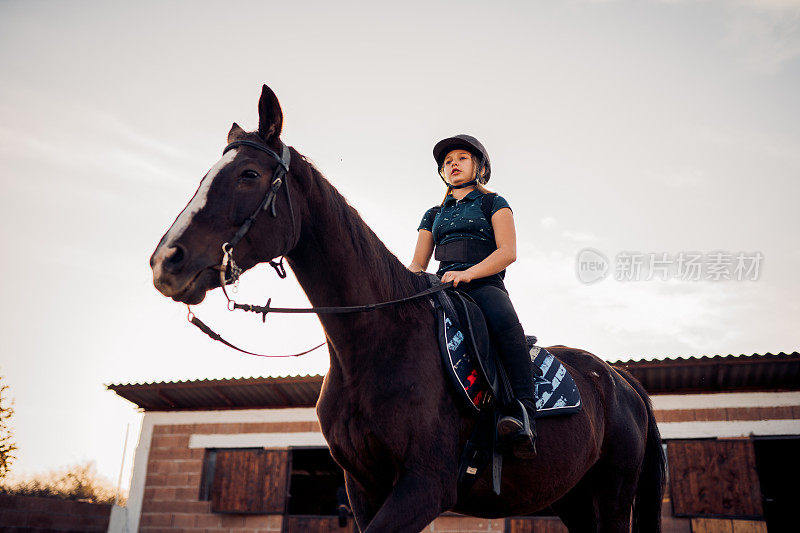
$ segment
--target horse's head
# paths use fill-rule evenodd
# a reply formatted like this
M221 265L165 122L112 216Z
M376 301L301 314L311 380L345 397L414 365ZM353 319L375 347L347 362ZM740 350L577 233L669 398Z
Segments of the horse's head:
M207 291L220 286L219 272L223 253L223 243L233 243L237 233L254 213L258 213L249 231L235 244L234 259L243 270L289 252L297 237L297 214L291 207L290 192L291 172L282 178L282 186L274 188L273 179L281 176L283 146L280 137L283 116L275 94L264 84L259 104L259 127L257 132L248 133L234 123L228 135L228 146L222 157L203 178L195 194L160 241L150 260L156 288L166 296L188 304L197 304L203 300ZM268 197L270 189L276 189L266 211L258 209Z

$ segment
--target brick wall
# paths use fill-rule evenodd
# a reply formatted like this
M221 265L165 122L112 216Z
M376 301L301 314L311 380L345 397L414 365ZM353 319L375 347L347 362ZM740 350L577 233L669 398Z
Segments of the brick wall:
M205 450L201 449L189 449L190 436L194 434L227 434L320 431L319 423L315 422L279 422L275 423L238 423L159 425L154 426L146 475L141 517L139 525L142 532L177 531L213 533L227 531L247 533L281 531L282 517L278 515L233 515L211 513L211 501L199 501L199 491Z
M730 407L683 409L655 410L654 414L658 423L691 422L759 421L766 420L800 420L800 406L764 406L762 407ZM662 532L667 533L724 533L737 532L746 533L767 531L764 521L752 521L715 518L680 518L673 516L672 503L670 499L669 487L667 487L662 512Z
M692 533L767 533L767 527L764 522L743 520L719 519L693 518L691 521L691 529Z
M699 409L687 409L655 410L654 414L658 423L707 421L747 421L770 420L800 420L800 406L779 406L775 407L739 407Z
M470 517L456 516L440 516L426 528L422 531L425 533L495 533L500 533L504 532L505 523L504 519L482 519Z
M201 531L211 533L226 531L257 532L276 532L281 530L283 517L279 515L228 515L211 513L209 501L198 501L204 454L204 449L189 449L190 435L301 432L320 432L319 422L261 422L257 423L233 423L162 425L154 425L146 475L140 523L140 530L144 532L171 531ZM800 419L800 406L778 407L751 407L658 410L654 413L659 422L769 420ZM502 532L508 527L505 520L486 520L456 516L441 516L427 528L425 532ZM670 501L666 499L663 513L665 533L690 532L690 520L672 517ZM539 528L558 530L559 521L552 519L540 519Z
M108 526L112 505L90 503L41 497L0 494L0 530L10 532L81 531L86 532L105 532Z
M224 531L255 533L281 531L283 518L279 515L229 515L212 513L210 501L198 501L203 463L204 449L189 449L190 436L194 434L225 434L299 432L321 432L318 422L273 422L269 423L239 423L154 425L145 483L140 531L150 533L179 530L189 532L220 533ZM449 515L439 517L423 531L431 533L500 533L506 530L506 522L502 519L491 520ZM550 524L559 520L545 518L536 520Z

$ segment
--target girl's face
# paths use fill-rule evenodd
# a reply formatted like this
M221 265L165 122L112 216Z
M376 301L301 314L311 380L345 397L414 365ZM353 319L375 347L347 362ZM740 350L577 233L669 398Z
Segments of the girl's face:
M442 169L445 179L449 185L458 185L473 179L475 175L475 167L473 158L471 153L465 150L457 149L449 152L445 157Z

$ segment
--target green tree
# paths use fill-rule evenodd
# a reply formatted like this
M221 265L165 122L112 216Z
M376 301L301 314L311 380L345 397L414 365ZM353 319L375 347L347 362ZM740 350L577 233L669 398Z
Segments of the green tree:
M8 386L3 383L4 378L0 375L0 481L4 479L8 473L13 462L16 458L14 452L18 449L13 438L13 433L9 422L14 413L13 402L8 399Z

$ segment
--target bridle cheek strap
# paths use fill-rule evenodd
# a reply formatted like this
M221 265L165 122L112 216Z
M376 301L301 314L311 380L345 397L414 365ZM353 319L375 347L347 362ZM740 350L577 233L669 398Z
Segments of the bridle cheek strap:
M272 217L277 217L275 205L278 190L284 183L284 179L287 175L291 161L291 154L289 148L281 142L282 152L281 156L265 145L251 141L243 140L231 142L223 151L223 155L232 149L241 146L251 147L266 153L276 160L277 164L267 192L264 198L252 215L240 226L233 238L228 244L233 248L242 239L249 230L260 212L269 209ZM289 244L295 245L294 238L296 233L293 209L289 187L287 182L285 189L290 210L290 214L292 221L292 238Z
M231 300L225 287L229 284L236 283L241 272L233 260L233 249L250 230L259 214L263 211L269 211L272 217L277 217L276 200L279 190L283 186L286 196L291 224L291 233L287 245L287 252L296 246L299 237L288 180L288 172L291 162L291 151L285 144L281 143L281 156L264 144L246 140L229 143L223 151L223 155L232 149L242 146L254 148L267 154L277 162L269 187L262 201L252 214L242 223L231 240L222 245L223 258L220 270L220 284L230 306ZM275 269L279 277L285 278L286 274L282 258L278 261L270 260L269 264Z

